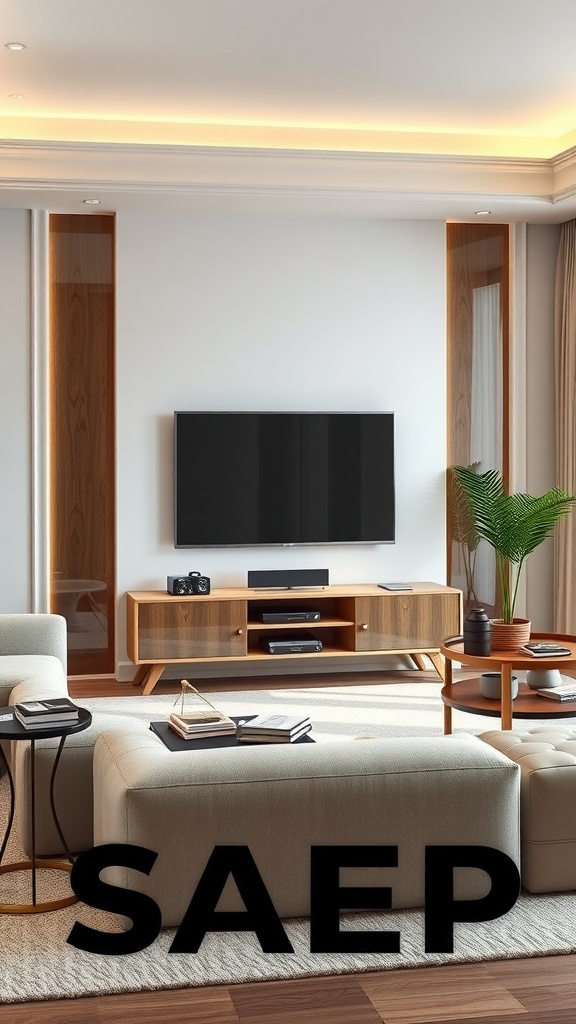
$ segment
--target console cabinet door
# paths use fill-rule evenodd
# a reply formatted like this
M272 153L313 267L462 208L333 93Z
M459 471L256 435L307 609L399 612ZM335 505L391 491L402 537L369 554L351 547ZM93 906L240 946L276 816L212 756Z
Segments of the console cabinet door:
M408 593L385 595L381 597L364 597L356 599L356 639L355 650L360 651L413 651L438 648L444 638L458 633L460 624L460 604L458 594L420 594Z
M175 600L155 603L140 603L138 609L138 660L157 662L202 658L243 657L247 654L246 633L246 601L181 601Z

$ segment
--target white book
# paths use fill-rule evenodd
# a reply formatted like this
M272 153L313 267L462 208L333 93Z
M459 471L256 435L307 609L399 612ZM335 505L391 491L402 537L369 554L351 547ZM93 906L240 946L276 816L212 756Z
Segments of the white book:
M204 739L215 738L220 736L235 735L236 728L233 722L231 727L223 724L218 730L193 732L187 731L180 729L171 719L168 724L170 728L182 738L186 740Z
M224 727L231 730L235 731L236 727L235 723L227 716L223 714L213 715L203 720L199 719L192 720L171 712L169 720L171 724L175 724L180 731L192 734L200 732L204 733L217 732Z
M537 695L558 701L568 701L572 700L576 701L576 680L575 682L563 684L560 686L552 688L542 688L537 690Z

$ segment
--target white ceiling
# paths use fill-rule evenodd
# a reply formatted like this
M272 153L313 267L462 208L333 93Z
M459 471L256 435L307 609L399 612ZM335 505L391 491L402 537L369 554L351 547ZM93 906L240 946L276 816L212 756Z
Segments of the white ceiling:
M87 211L81 198L100 197L102 209L245 209L368 216L473 218L477 209L490 209L489 219L561 222L576 214L576 2L565 0L341 0L97 0L0 0L0 205ZM24 42L26 49L15 53L4 47L7 42Z

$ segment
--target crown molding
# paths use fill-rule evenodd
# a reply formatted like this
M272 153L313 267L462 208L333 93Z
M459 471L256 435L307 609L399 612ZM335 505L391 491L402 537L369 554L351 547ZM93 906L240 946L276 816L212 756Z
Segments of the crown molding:
M325 189L330 193L336 188L427 192L436 191L462 194L488 191L500 194L550 197L553 190L553 168L547 159L400 153L365 153L342 151L167 145L155 146L127 143L29 141L4 139L0 141L0 188L53 187L78 190L83 188L120 190L172 188L187 189L194 186L232 188L239 186Z
M551 158L549 161L555 171L562 170L566 167L576 165L576 146L573 146Z
M196 157L219 157L239 160L251 158L287 161L291 160L320 162L348 161L352 163L374 162L379 164L442 165L466 168L480 166L493 169L506 168L537 171L549 167L567 155L561 154L554 158L536 157L480 155L456 153L413 153L409 151L382 152L378 151L355 151L344 149L318 149L283 147L225 146L82 141L26 140L2 138L0 142L0 150L37 155L59 154L63 159L66 154L111 154L125 157L151 155L160 159L188 159ZM576 153L576 148L570 152Z
M38 194L28 204L52 207L57 199L61 210L69 197L70 210L77 212L80 195L108 197L108 211L125 208L131 197L147 196L175 206L178 198L227 197L256 202L260 196L272 210L274 198L291 203L301 199L321 211L340 201L346 211L355 203L367 210L377 211L379 203L388 204L385 215L394 217L393 201L414 202L417 211L440 202L438 217L471 217L475 208L496 208L496 216L528 219L532 211L538 218L560 219L562 202L567 204L566 220L571 216L568 203L576 197L576 146L551 158L444 154L361 152L296 149L175 145L149 145L141 143L4 139L0 141L0 192L9 203L8 193L14 193L14 201L26 206L26 192Z
M551 160L554 184L553 191L553 202L556 204L573 198L576 194L576 146L574 146L564 152L559 154Z

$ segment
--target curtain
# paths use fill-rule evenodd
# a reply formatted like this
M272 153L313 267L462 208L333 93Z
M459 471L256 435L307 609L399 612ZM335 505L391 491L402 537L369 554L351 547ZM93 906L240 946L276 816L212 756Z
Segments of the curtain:
M491 469L502 469L502 324L500 283L490 285L473 289L472 373L470 440L470 463L479 462L481 472ZM475 569L475 592L479 602L493 606L496 601L496 570L494 550L482 540L478 548Z
M575 405L576 399L576 221L572 220L562 226L556 271L555 306L555 388L556 410L556 483L572 494L576 492L576 449L575 445L576 415ZM576 585L574 560L576 553L576 521L574 513L558 523L555 530L554 596L554 627L556 632L572 634L576 632Z

